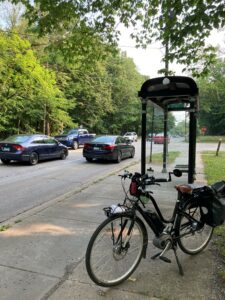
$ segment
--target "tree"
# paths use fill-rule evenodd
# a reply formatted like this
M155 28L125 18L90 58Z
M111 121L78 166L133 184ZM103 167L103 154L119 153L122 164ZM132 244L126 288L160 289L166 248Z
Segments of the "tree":
M225 87L225 60L218 59L217 63L213 66L212 66L208 77L204 79L199 80L198 82L200 93L200 102L199 125L201 127L207 127L207 131L206 134L219 135L225 135Z
M22 16L25 10L25 7L20 3L16 4L18 5L13 5L9 2L11 1L5 1L1 4L0 5L0 18L2 23L1 26L11 30L18 28L19 23L21 23Z
M145 81L145 77L139 74L134 63L132 59L127 58L125 54L121 53L120 55L114 56L109 56L109 57L106 63L107 72L111 82L111 93L113 108L112 112L108 113L104 119L103 118L104 130L106 133L123 134L127 131L135 131L140 133L140 121L141 115L140 111L141 105L140 99L138 99L137 95L141 85Z
M54 73L42 67L36 59L28 41L21 39L17 33L13 33L7 34L0 31L0 94L1 100L0 123L0 133L4 135L13 133L43 131L48 134L53 133L64 124L72 124L72 121L67 112L70 106L64 97L62 93L57 87Z
M65 0L61 1L55 0L48 1L44 0L35 0L31 2L28 0L13 0L13 4L22 2L27 8L26 15L30 22L38 24L40 34L45 34L57 30L60 32L63 27L67 29L72 20L75 28L71 37L79 30L84 33L83 36L85 41L86 31L91 32L91 36L97 36L103 41L107 41L111 43L115 43L119 34L117 25L121 23L128 27L133 26L132 38L136 39L137 45L145 46L155 40L161 41L163 45L169 47L168 52L164 59L168 62L176 61L182 64L196 75L200 73L205 74L208 72L210 64L214 61L215 57L214 49L210 46L205 46L205 40L213 29L223 28L225 24L225 13L224 0L149 0L125 0L121 1L115 0L102 1L96 0L88 1L69 1ZM72 38L70 42L74 41L76 43L77 39ZM196 68L197 62L201 63Z

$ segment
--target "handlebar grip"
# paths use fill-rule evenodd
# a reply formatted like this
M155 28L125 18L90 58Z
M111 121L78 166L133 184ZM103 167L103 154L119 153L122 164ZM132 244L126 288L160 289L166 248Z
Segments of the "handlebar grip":
M156 177L155 182L167 182L169 181L165 178L157 178Z

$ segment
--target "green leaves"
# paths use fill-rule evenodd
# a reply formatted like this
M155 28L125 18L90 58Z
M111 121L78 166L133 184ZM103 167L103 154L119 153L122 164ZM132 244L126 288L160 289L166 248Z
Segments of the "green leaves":
M168 43L170 56L167 58L171 62L176 61L184 65L184 69L197 75L206 75L213 61L213 49L210 50L205 47L205 40L209 35L213 28L219 29L225 25L225 19L224 0L211 1L179 0L162 1L156 0L124 0L120 1L116 0L67 1L65 0L61 1L55 0L50 1L42 0L34 0L32 3L27 0L20 1L14 0L13 3L17 3L21 2L27 7L26 16L29 20L30 24L37 24L40 35L48 34L54 32L58 32L64 42L59 45L63 47L67 57L72 57L74 52L78 50L83 53L87 52L91 53L90 44L93 51L92 53L97 53L95 47L95 42L96 38L100 39L103 43L110 44L115 43L118 39L119 33L117 28L117 24L122 23L127 27L133 27L132 37L136 40L137 46L145 47L153 41L158 40L164 45ZM63 35L66 32L70 34L64 39ZM79 41L77 36L78 32L81 35ZM195 64L200 60L201 62L200 66ZM92 35L86 36L87 31ZM205 53L207 49L207 56Z
M207 135L225 135L225 101L224 103L225 95L225 60L218 60L211 68L207 78L202 79L198 82L200 93L200 110L199 119L200 127L207 127Z
M21 39L17 33L6 34L0 31L0 93L1 101L0 122L0 129L3 134L8 135L15 132L28 132L43 131L43 123L46 122L45 118L48 114L49 124L49 128L54 127L56 120L55 114L61 113L64 122L71 123L71 120L66 111L68 109L66 100L64 98L62 93L57 87L54 73L46 69L40 65L33 52L30 48L29 42ZM60 117L57 116L57 123L60 122Z

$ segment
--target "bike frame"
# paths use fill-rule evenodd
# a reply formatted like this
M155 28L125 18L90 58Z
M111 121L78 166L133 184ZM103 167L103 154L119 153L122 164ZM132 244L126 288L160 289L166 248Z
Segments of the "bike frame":
M176 228L175 227L176 220L178 215L182 215L187 217L187 219L191 220L200 224L200 222L192 217L181 209L180 206L181 200L177 200L172 213L172 217L169 219L165 219L162 214L160 209L153 196L151 196L148 192L147 195L152 203L156 211L161 222L167 224L172 224L172 229ZM132 210L135 216L135 211L138 211L152 230L157 237L163 232L155 225L153 220L146 210L142 208L140 204L139 205L139 200L142 204L144 208L145 208L144 204L141 201L139 197L137 199L133 205ZM127 198L126 196L125 201Z

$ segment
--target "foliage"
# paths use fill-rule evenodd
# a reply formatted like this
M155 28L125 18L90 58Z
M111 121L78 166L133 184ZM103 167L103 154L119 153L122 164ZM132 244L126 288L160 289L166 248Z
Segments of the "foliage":
M204 79L199 80L198 84L200 92L200 106L199 123L200 127L206 127L207 129L206 135L225 135L225 87L225 61L220 59L216 64L212 66L208 77Z
M57 87L54 73L41 66L35 57L28 41L21 39L18 35L13 33L7 34L0 32L0 90L1 100L0 123L0 132L4 135L8 135L13 133L42 131L45 123L47 129L53 131L63 123L71 124L72 122L66 111L69 107L67 102L63 95Z
M185 120L178 122L172 129L171 131L170 129L170 134L173 135L186 136L189 131L189 120Z
M97 36L103 41L113 43L117 40L119 33L118 24L121 23L128 27L133 27L133 32L131 36L135 39L138 45L145 46L155 40L161 41L164 46L167 45L169 49L169 54L164 59L172 62L175 60L184 65L190 71L196 75L200 74L206 74L215 57L214 49L210 46L205 46L205 40L209 35L213 28L222 28L225 24L225 17L224 0L204 0L200 1L194 0L167 0L163 1L155 0L126 0L122 1L114 0L101 1L97 0L88 1L81 1L53 0L49 1L43 0L35 0L31 2L28 0L13 0L13 4L22 2L27 8L26 16L32 24L38 24L38 29L40 34L48 34L53 31L58 31L60 35L63 27L69 32L75 29L71 36L70 43L76 45L77 40L75 36L77 31L83 32L85 42L87 32L91 32L91 36ZM89 44L84 42L85 48ZM71 22L74 24L71 30Z
M218 181L225 180L225 152L220 152L219 156L215 156L215 152L211 151L205 151L201 153L204 165L204 170L206 178L207 178L208 184L212 184ZM225 226L221 224L221 226L216 227L214 231L215 236L214 241L216 252L217 262L219 258L220 267L220 271L219 276L220 276L224 279L225 270L224 267L225 248L224 246L225 230Z
M225 152L223 151L219 152L219 154L220 155L216 156L216 148L215 151L205 151L202 153L202 157L204 165L204 170L208 184L212 184L216 182L217 181L225 180Z
M54 14L60 14L57 18L46 23L50 15L45 15L40 12L44 7L51 9L54 2L56 8L59 3L53 1L46 6L47 2L43 3L39 2L40 6L30 7L33 11L30 16L31 20L39 8L39 17L44 17L38 27L38 22L27 28L24 22L22 28L20 23L14 26L20 28L20 35L29 38L29 47L33 56L32 60L38 63L40 68L44 70L41 76L46 72L51 75L46 75L43 84L52 84L52 88L49 88L50 94L45 92L42 85L37 85L37 80L28 84L31 90L35 88L32 99L26 107L31 116L29 120L23 109L23 115L19 117L19 112L15 110L14 114L19 120L19 124L12 123L14 127L10 129L8 123L4 127L6 132L15 132L18 127L20 132L31 131L42 131L53 134L58 133L65 127L77 126L82 125L97 133L109 133L122 134L126 131L137 131L140 135L141 125L141 102L137 97L137 93L146 78L138 73L132 59L127 58L124 53L119 53L118 49L106 41L96 28L85 22L81 22L81 16L75 15L72 11L68 11L68 18L64 18L63 11L63 0L61 13L56 9ZM156 132L163 132L163 118L156 118L155 125ZM174 117L169 113L168 128L172 128L174 124ZM27 88L25 83L19 87L24 92ZM30 90L26 95L27 100L31 98ZM151 115L148 113L148 123L151 123ZM38 33L47 35L38 38ZM48 80L48 76L52 78Z
M153 106L149 105L147 107L147 133L150 134L151 134L153 130L154 135L155 134L164 132L164 116L163 111L158 112L155 108L153 109ZM167 124L168 128L168 132L171 132L175 125L175 119L174 115L170 112L168 114L168 120ZM153 117L153 112L154 110L154 115Z
M102 121L103 131L106 133L123 134L127 131L135 131L140 133L140 115L141 103L137 96L138 91L141 85L145 81L145 77L139 74L134 63L132 59L128 58L124 55L120 55L116 56L111 56L107 59L106 63L106 67L108 75L110 79L111 85L111 94L113 106L113 111L107 114L105 118Z
M5 231L11 227L9 224L4 224L6 225L0 225L0 232Z
M93 131L100 133L121 133L129 130L139 131L140 123L140 101L137 97L137 92L145 79L145 77L139 74L132 60L121 53L116 49L110 52L107 57L100 56L97 61L93 61L87 65L81 62L85 60L85 56L74 57L73 61L64 60L64 54L59 49L56 53L54 50L54 45L42 51L40 45L38 53L42 62L46 64L57 72L57 82L67 99L73 101L74 105L70 110L70 114L74 122L78 124L86 127Z

